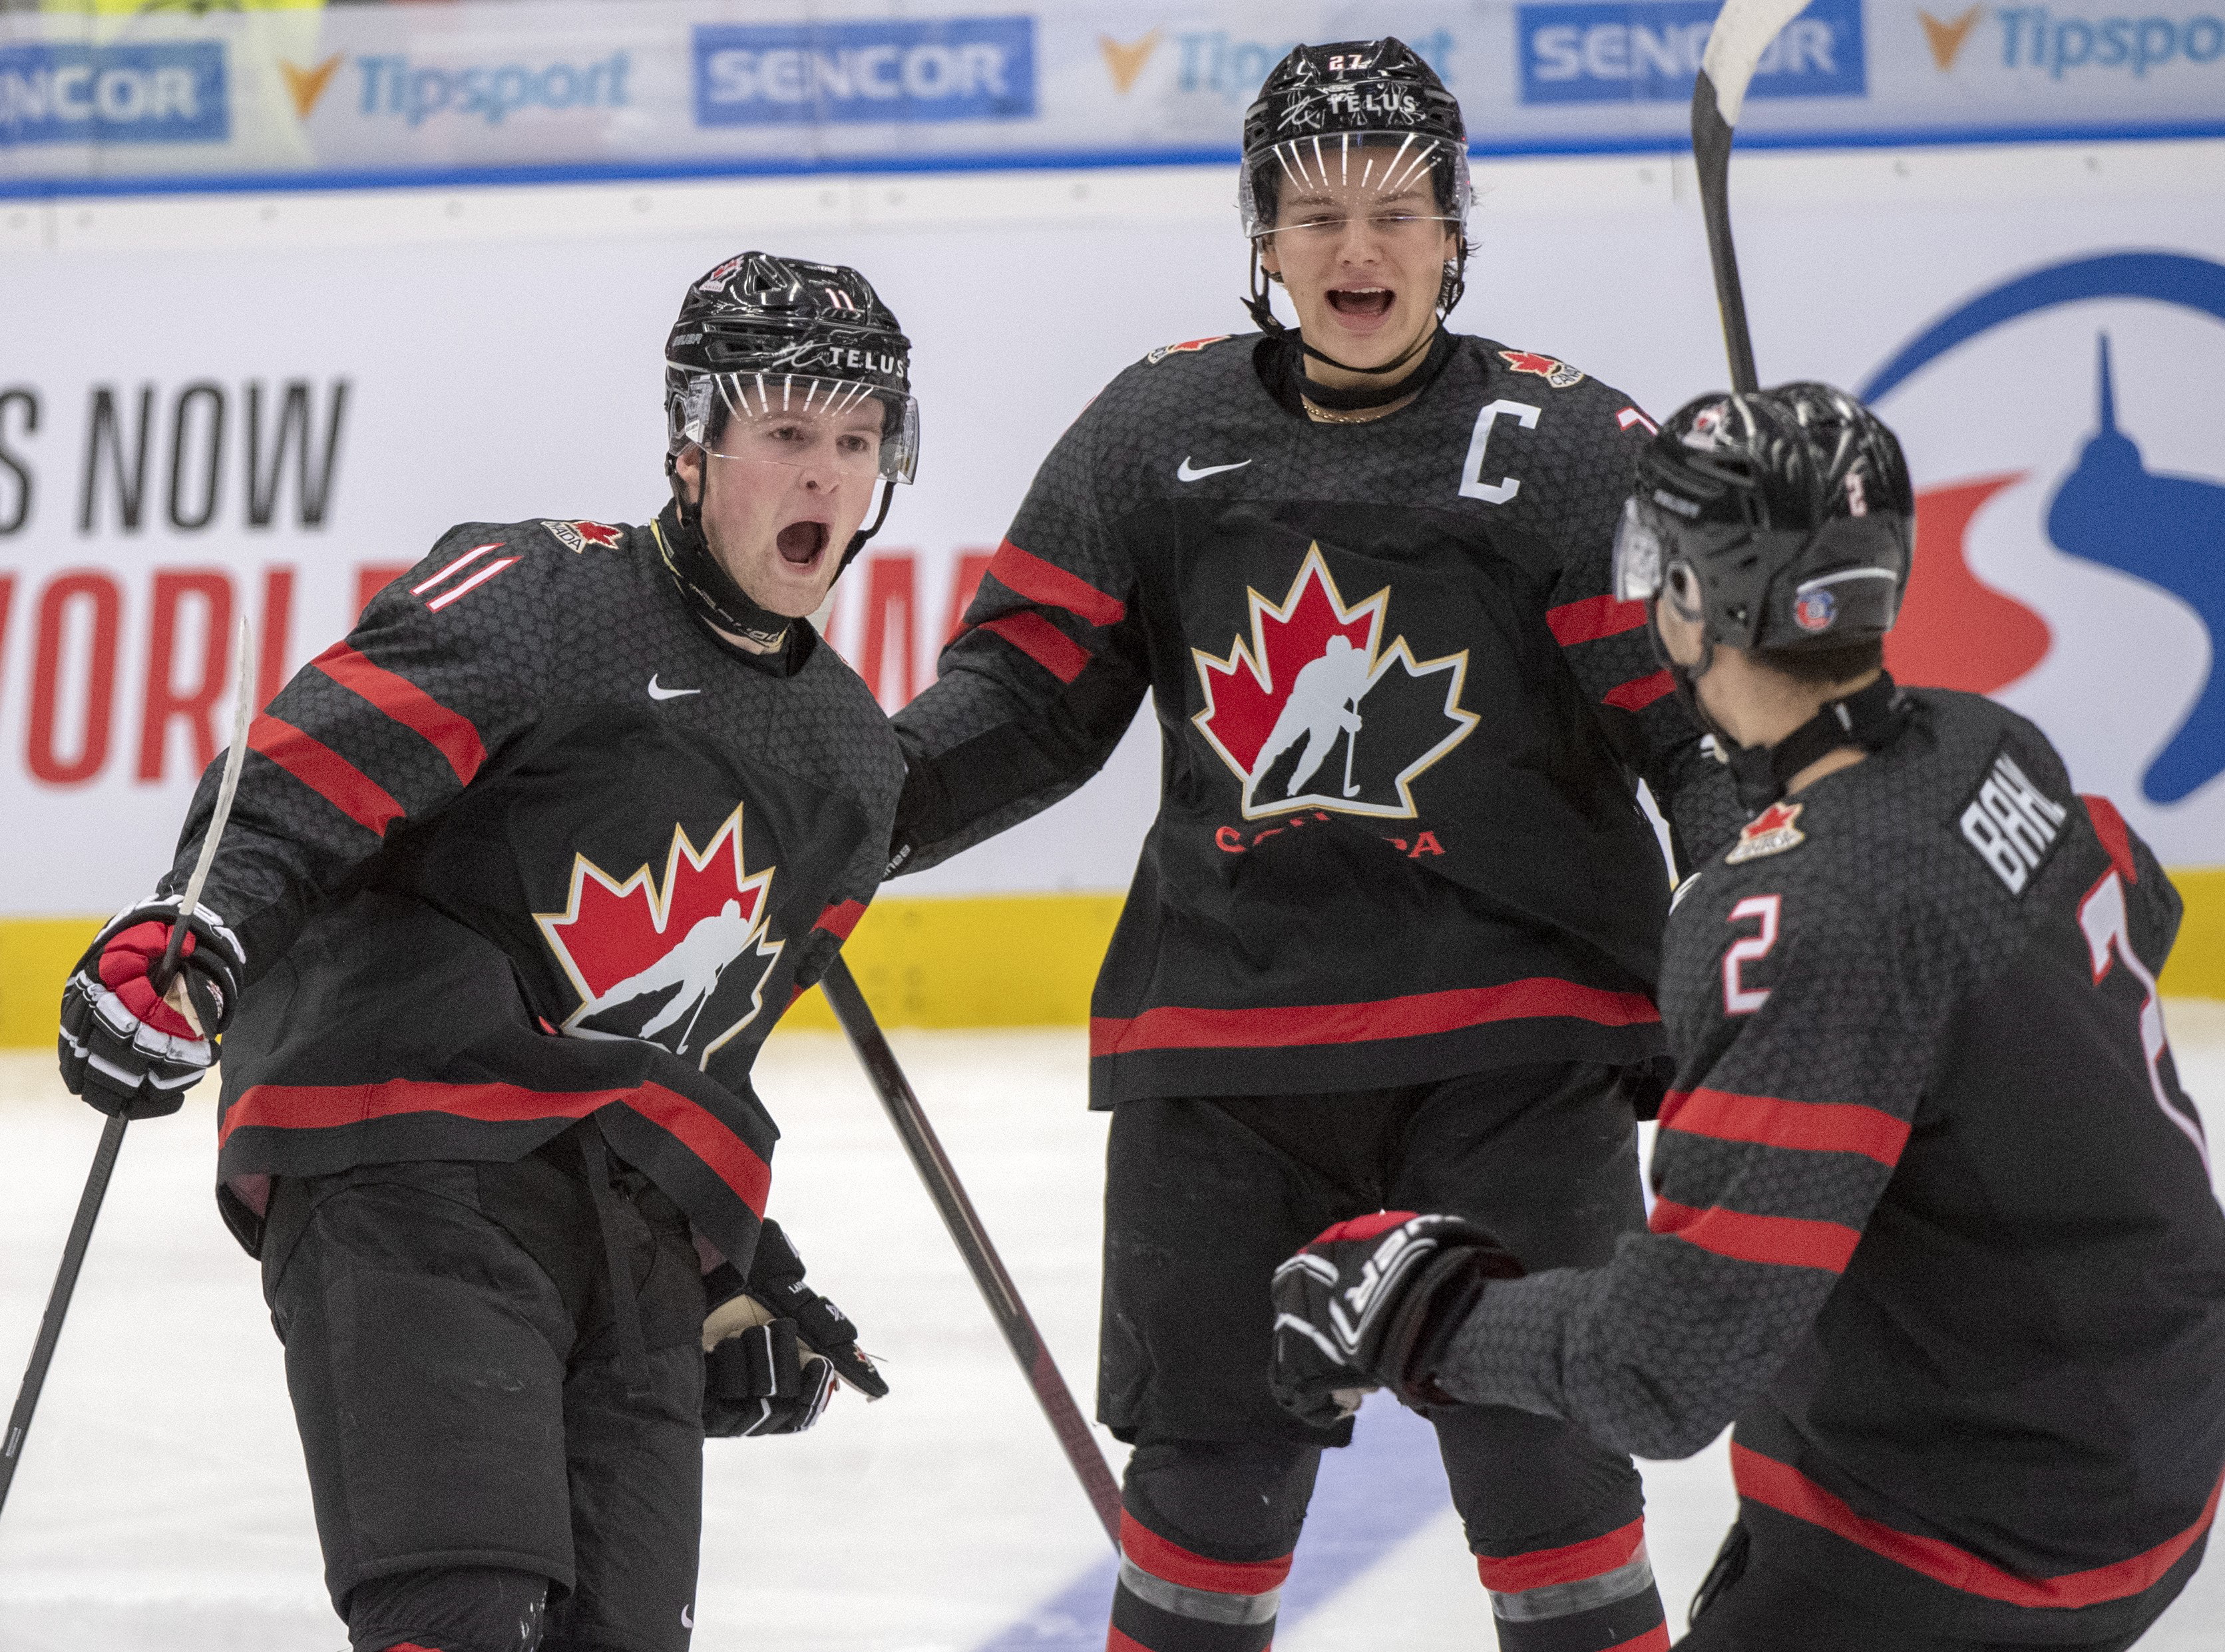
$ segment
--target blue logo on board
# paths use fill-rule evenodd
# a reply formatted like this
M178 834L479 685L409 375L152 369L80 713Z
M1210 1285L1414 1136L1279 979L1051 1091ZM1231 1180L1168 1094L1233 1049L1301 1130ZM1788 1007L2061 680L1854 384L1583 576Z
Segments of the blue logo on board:
M778 25L700 25L694 29L695 118L699 126L912 123L1030 117L1036 112L1035 19L1024 16L903 21L866 21Z
M2182 725L2143 776L2142 791L2152 803L2177 802L2225 769L2225 673L2217 668L2218 642L2225 636L2225 481L2150 471L2134 440L2119 427L2115 412L2114 377L2107 334L2098 341L2097 430L2056 491L2046 520L2048 537L2063 553L2133 575L2180 598L2196 611L2209 635L2211 663L2204 687Z
M0 46L0 147L38 143L86 143L223 142L231 136L224 47L217 41L164 41L93 47L63 43Z
M1626 103L1632 101L1689 102L1719 0L1638 0L1637 3L1584 0L1582 3L1519 5L1517 9L1521 101L1526 104ZM1765 50L1747 95L1753 98L1860 97L1867 92L1866 62L1861 0L1814 0Z
M2169 474L2152 470L2118 415L2116 388L2120 373L2168 371L2170 364L2114 362L2107 335L2098 337L2092 402L2095 427L2058 482L2044 518L2047 538L2063 554L2127 574L2177 598L2203 623L2210 642L2207 676L2191 706L2141 775L2141 794L2152 804L2178 803L2225 772L2225 478ZM2063 305L2107 299L2146 299L2225 322L2225 264L2185 255L2144 252L2098 255L2034 270L1976 295L1931 326L1883 366L1858 393L1873 404L1956 347L2019 318Z

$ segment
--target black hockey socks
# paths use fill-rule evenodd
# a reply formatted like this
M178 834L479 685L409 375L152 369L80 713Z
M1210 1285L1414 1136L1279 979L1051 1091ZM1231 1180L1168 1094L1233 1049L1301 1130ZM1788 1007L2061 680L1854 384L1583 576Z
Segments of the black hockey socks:
M1120 1570L1107 1642L1108 1652L1264 1652L1272 1643L1280 1592L1312 1490L1320 1455L1318 1447L1263 1443L1232 1444L1161 1440L1138 1446L1125 1476Z
M1265 1560L1234 1561L1213 1559L1181 1546L1144 1527L1132 1514L1123 1513L1119 1576L1107 1639L1107 1652L1265 1652L1272 1642L1281 1587L1290 1567L1290 1554Z
M1645 1551L1642 1517L1603 1535L1563 1546L1501 1555L1477 1555L1479 1574L1490 1596L1501 1652L1665 1652L1670 1643L1665 1617Z

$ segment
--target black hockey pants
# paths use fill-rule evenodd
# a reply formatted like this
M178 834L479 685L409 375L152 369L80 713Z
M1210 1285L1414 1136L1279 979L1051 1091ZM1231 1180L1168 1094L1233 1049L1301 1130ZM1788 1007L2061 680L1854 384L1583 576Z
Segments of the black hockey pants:
M703 1285L684 1216L643 1179L603 1159L592 1119L517 1163L409 1162L279 1181L274 1191L263 1254L265 1291L282 1340L334 1608L348 1621L354 1652L409 1646L452 1652L681 1652L689 1642L700 1520ZM610 1263L613 1250L629 1296L613 1313ZM605 1166L604 1195L591 1191L588 1162Z
M1616 1068L1557 1063L1512 1067L1431 1085L1334 1095L1129 1101L1115 1110L1110 1136L1099 1416L1136 1448L1125 1477L1123 1561L1109 1643L1115 1652L1258 1652L1272 1642L1277 1593L1300 1532L1322 1447L1347 1443L1351 1427L1317 1431L1280 1411L1269 1391L1271 1269L1332 1222L1383 1208L1455 1212L1484 1225L1534 1269L1606 1262L1619 1235L1643 1226L1632 1107ZM1642 1490L1631 1461L1559 1421L1501 1407L1458 1407L1432 1413L1451 1490L1491 1600L1502 1652L1664 1652L1669 1639L1643 1544Z

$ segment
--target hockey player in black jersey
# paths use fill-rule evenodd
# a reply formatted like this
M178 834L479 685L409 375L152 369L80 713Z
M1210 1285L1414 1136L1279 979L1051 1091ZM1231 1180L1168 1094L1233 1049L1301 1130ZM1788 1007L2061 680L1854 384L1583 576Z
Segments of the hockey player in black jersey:
M1626 1237L1606 1265L1522 1273L1485 1212L1379 1213L1326 1231L1277 1275L1277 1389L1301 1418L1332 1418L1360 1387L1532 1412L1647 1456L1689 1455L1730 1423L1741 1515L1696 1604L1691 1652L1969 1652L2025 1646L2126 1648L2176 1596L2201 1559L2225 1469L2225 1236L2198 1117L2177 1081L2156 990L2181 907L2157 860L2104 798L2077 796L2056 751L2032 724L1981 697L1894 686L1880 655L1907 577L1912 500L1897 442L1864 408L1827 386L1804 384L1692 402L1647 452L1618 549L1620 595L1650 602L1664 656L1728 753L1754 818L1682 889L1668 931L1660 997L1677 1064L1653 1161L1651 1234Z
M764 1209L776 1129L750 1088L752 1058L786 1003L824 969L879 883L903 766L872 695L805 621L911 476L918 442L906 339L856 271L745 253L693 283L667 346L669 503L644 527L559 519L456 527L254 719L237 800L198 909L181 915L180 889L212 813L216 768L203 778L172 872L97 939L65 991L61 1051L66 1081L97 1107L139 1118L174 1111L224 1035L218 1199L235 1234L260 1261L306 1454L331 1596L358 1652L553 1652L593 1647L682 1652L692 1629L703 1438L808 1427L841 1377L872 1396L886 1388ZM174 921L192 926L181 988L158 1000L148 973Z
M1613 529L1649 421L1626 396L1556 358L1446 330L1461 285L1469 180L1458 105L1418 57L1390 40L1298 48L1274 72L1246 118L1241 199L1258 264L1285 288L1301 326L1287 331L1255 290L1261 333L1171 345L1122 372L1057 442L1024 503L930 687L896 718L909 766L895 865L929 865L1062 799L1100 766L1149 693L1163 740L1163 794L1092 1007L1092 1095L1111 1121L1099 1415L1134 1447L1111 1645L1162 1652L1254 1652L1266 1645L1322 1447L1347 1441L1348 1424L1296 1422L1272 1402L1264 1295L1273 1264L1332 1217L1389 1202L1520 1214L1514 1244L1537 1268L1606 1260L1619 1232L1641 1225L1632 1098L1664 1044L1651 991L1669 881L1632 777L1641 772L1693 850L1736 828L1727 787L1648 651L1641 610L1609 590ZM1447 1470L1506 1648L1564 1652L1666 1644L1644 1549L1640 1484L1626 1458L1567 1427L1507 1408L1438 1416Z

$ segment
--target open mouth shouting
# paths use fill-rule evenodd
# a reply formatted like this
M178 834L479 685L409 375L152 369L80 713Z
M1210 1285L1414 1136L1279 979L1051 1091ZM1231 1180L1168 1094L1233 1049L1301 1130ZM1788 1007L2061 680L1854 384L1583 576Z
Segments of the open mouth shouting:
M815 572L831 538L827 524L817 521L802 521L790 523L780 530L775 541L781 558L789 569L801 575Z
M1389 316L1396 297L1391 288L1377 285L1332 288L1327 294L1328 303L1341 322L1355 332L1368 332Z

